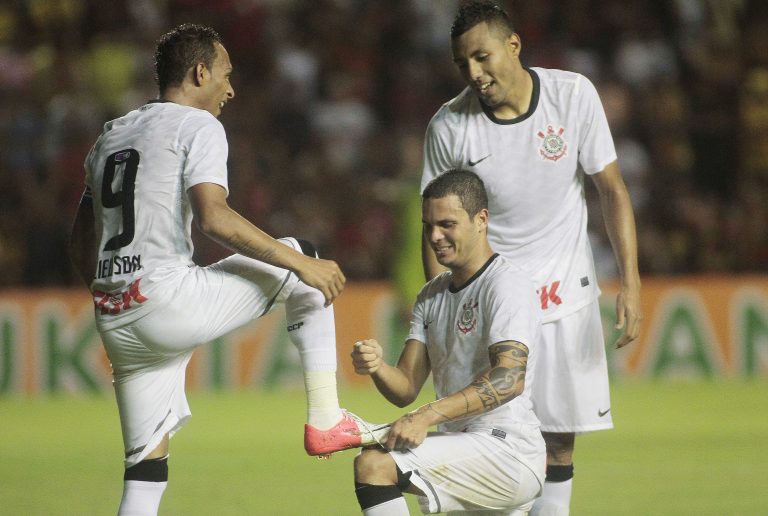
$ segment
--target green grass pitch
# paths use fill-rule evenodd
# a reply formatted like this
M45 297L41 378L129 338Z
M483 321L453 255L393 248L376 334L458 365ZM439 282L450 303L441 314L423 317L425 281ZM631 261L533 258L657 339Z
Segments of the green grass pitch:
M612 388L614 429L578 437L575 460L576 473L571 514L575 516L624 515L768 515L768 380L750 381L616 382ZM161 507L160 515L359 515L352 489L352 451L342 452L326 462L305 456L302 445L304 400L302 391L189 394L194 418L171 442L170 482ZM121 494L122 470L119 424L112 398L107 396L91 398L0 399L0 515L114 515ZM376 422L391 420L403 411L389 405L372 390L356 388L341 390L342 405ZM411 499L412 514L420 514ZM420 401L427 401L432 393L427 392Z

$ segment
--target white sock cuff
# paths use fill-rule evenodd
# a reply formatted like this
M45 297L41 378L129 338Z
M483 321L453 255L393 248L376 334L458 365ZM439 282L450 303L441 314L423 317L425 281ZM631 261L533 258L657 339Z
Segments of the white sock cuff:
M560 482L545 482L541 496L534 501L534 506L530 512L530 516L568 516L572 490L572 479Z
M401 496L392 500L368 508L363 511L363 516L407 516L410 514L408 508L405 498Z
M124 482L124 490L120 506L118 512L118 516L145 516L156 515L165 489L168 482L149 482L133 480L128 480Z

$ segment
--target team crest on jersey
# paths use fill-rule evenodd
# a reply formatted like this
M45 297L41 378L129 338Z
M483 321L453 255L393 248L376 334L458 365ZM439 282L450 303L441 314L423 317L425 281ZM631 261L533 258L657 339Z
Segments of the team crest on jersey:
M465 334L469 333L475 329L477 325L477 312L478 302L470 299L468 303L463 304L461 315L457 324L458 330Z
M556 162L561 158L567 154L568 145L563 136L565 129L560 127L556 132L550 124L547 128L546 133L542 131L538 131L537 135L542 141L539 151L542 159Z

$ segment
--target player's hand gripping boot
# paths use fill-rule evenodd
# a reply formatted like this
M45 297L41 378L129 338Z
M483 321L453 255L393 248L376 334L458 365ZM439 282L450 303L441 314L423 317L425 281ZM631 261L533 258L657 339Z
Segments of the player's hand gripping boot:
M387 438L390 425L376 425L368 423L358 416L343 409L343 418L333 427L326 430L320 430L305 423L304 444L306 452L312 456L328 457L333 453L347 449L379 444Z

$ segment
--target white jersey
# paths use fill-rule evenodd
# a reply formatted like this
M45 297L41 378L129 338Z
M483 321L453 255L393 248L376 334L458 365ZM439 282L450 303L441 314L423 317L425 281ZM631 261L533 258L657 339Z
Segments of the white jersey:
M98 259L91 286L97 308L97 321L112 326L134 320L149 308L153 282L192 265L193 245L191 237L192 214L187 192L190 187L205 182L215 183L228 190L227 167L228 146L224 129L220 122L207 111L169 102L152 102L104 125L102 133L85 160L87 194L92 194L98 250Z
M488 348L494 344L506 341L517 341L527 346L529 351L524 392L509 402L486 413L467 419L441 424L440 431L459 431L481 427L499 429L514 433L519 424L539 425L538 420L531 409L530 390L533 380L541 322L537 299L528 275L499 255L495 255L459 290L451 288L451 272L446 272L434 278L424 286L416 300L408 338L425 343L431 365L434 385L438 399L457 392L468 386L483 370L490 367Z
M616 152L602 105L593 84L581 74L532 67L533 92L529 111L516 119L500 120L484 109L476 94L468 88L455 98L443 105L431 120L426 134L424 166L421 187L422 191L433 178L452 168L472 170L483 179L488 194L490 218L488 238L492 248L528 272L534 280L545 322L558 319L581 308L599 296L592 255L587 234L587 212L579 164L587 175L599 172L616 159Z

